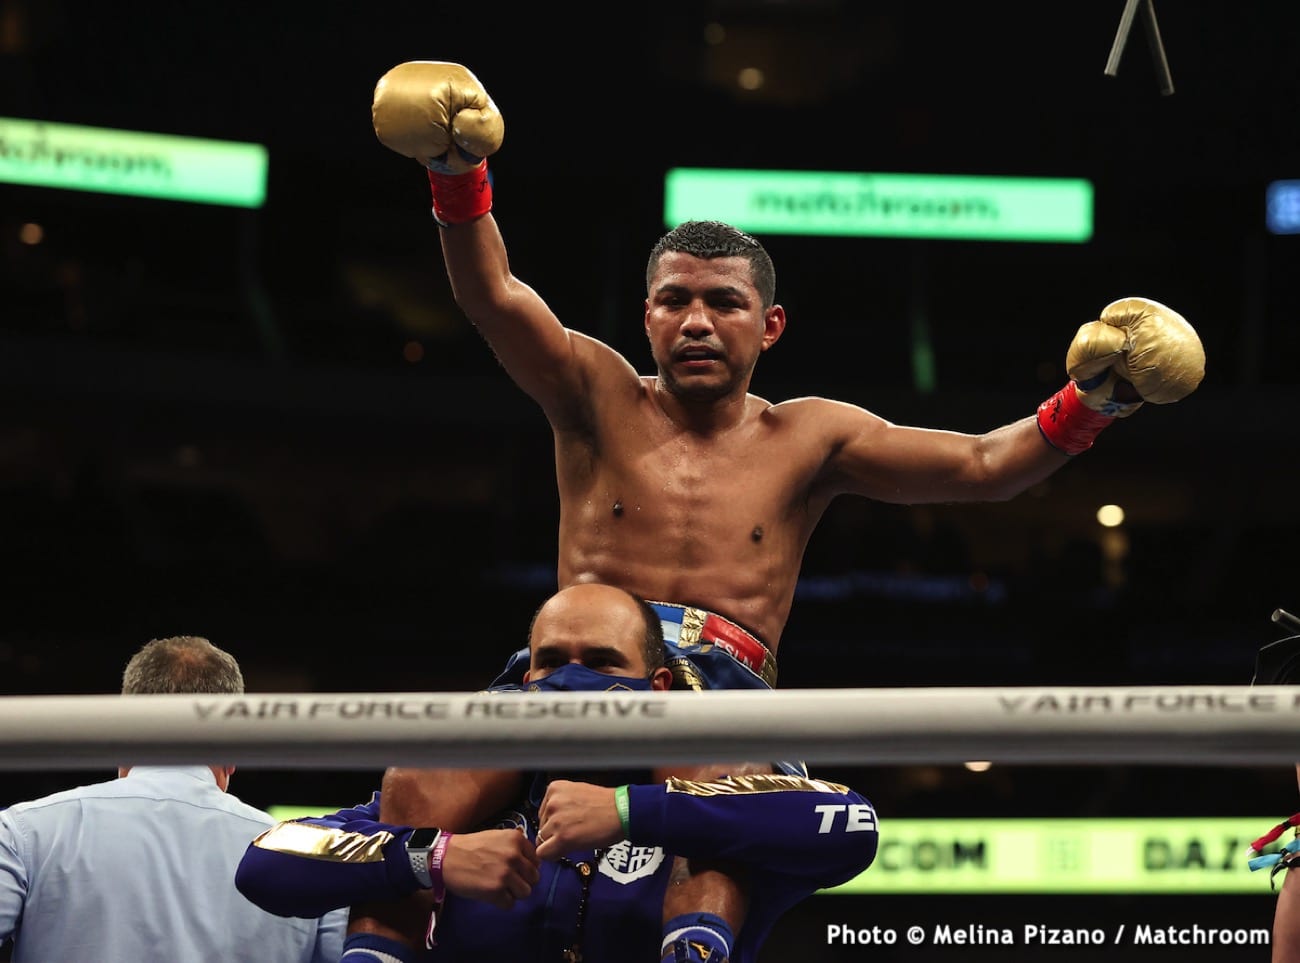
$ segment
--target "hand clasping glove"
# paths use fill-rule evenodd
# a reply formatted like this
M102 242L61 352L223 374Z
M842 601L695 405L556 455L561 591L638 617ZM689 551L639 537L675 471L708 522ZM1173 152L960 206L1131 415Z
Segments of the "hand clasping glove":
M378 139L392 150L416 160L428 169L433 201L433 217L443 226L466 222L486 214L492 207L492 191L485 158L498 150L504 138L504 123L501 113L474 74L459 64L434 61L413 61L397 65L382 76L375 86L371 116Z
M1172 403L1188 395L1201 383L1205 368L1205 352L1196 331L1179 313L1153 300L1135 297L1114 301L1103 310L1099 319L1080 326L1068 350L1065 364L1072 381L1038 408L1038 425L1049 444L1070 455L1090 448L1096 436L1116 418L1129 416L1146 401L1158 404Z

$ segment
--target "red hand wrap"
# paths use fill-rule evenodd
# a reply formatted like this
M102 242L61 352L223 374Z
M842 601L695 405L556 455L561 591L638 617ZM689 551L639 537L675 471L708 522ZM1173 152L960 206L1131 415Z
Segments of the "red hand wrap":
M488 176L486 158L475 169L463 174L444 174L429 170L428 175L431 188L433 216L440 225L447 226L467 222L490 212L492 205L492 195L491 182Z
M1037 409L1037 421L1040 431L1047 442L1055 448L1069 455L1075 455L1090 448L1097 435L1114 421L1114 417L1104 415L1086 406L1080 398L1072 380L1054 395L1043 402Z
M1295 826L1300 826L1300 813L1297 813L1272 828L1269 832L1255 840L1250 847L1252 852L1259 853L1269 844L1275 841L1289 828Z

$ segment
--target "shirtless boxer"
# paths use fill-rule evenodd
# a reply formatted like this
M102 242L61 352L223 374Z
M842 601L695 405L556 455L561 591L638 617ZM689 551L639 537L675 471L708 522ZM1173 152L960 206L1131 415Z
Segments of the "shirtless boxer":
M664 609L687 626L682 681L710 685L705 659L731 653L745 669L720 684L772 685L777 653L808 539L831 500L845 493L897 504L1007 500L1053 473L1092 444L1099 431L1143 404L1175 402L1195 389L1204 373L1204 353L1194 329L1172 309L1140 297L1116 301L1078 330L1067 354L1068 383L1031 416L980 435L897 425L854 405L813 397L772 404L747 392L757 358L779 340L788 319L776 299L772 260L755 239L725 224L691 221L660 239L648 261L644 325L657 373L643 377L613 348L563 324L533 289L513 275L495 219L486 158L500 148L505 133L502 116L474 74L458 64L425 61L400 64L381 78L374 91L373 122L380 142L427 167L445 263L456 299L514 381L542 407L553 429L560 508L558 586L589 580L609 583L679 608ZM420 771L390 770L384 781L385 820L417 824L433 818L420 807L435 804L421 787L439 785L438 826L471 812L487 814L511 792L486 774L466 775L462 797L446 796L447 774L426 778ZM706 902L688 907L743 920L743 894L715 874L701 874L669 889L669 898ZM557 139L599 136L565 105L557 118Z

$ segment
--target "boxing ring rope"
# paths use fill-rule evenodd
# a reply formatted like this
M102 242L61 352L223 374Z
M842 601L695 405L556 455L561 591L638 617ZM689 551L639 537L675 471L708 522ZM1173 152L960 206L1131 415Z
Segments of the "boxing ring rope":
M1153 686L1141 687L890 688L642 693L549 692L544 694L394 693L0 696L0 770L101 768L121 765L215 763L265 768L350 770L391 766L628 768L660 764L798 759L814 764L921 764L982 760L1021 764L1291 765L1300 755L1300 686Z

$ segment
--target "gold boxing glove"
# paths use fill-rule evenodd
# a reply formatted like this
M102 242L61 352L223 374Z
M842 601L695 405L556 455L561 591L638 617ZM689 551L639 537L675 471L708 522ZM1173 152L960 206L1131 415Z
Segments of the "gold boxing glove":
M1159 405L1178 401L1192 392L1201 382L1205 369L1205 352L1194 328L1178 313L1164 305L1148 299L1134 297L1114 301L1103 310L1098 320L1081 325L1067 352L1066 366L1085 406L1115 417L1128 416L1146 400Z
M373 125L378 139L390 149L418 161L427 168L447 174L464 174L477 167L481 160L500 149L504 135L504 121L497 107L473 73L459 64L433 61L414 61L397 65L382 76L374 89L372 108Z
M1068 350L1066 366L1072 381L1038 407L1037 421L1045 441L1064 453L1072 456L1090 448L1097 435L1117 418L1129 416L1146 401L1161 404L1177 401L1194 391L1204 377L1205 353L1197 333L1180 314L1157 302L1142 298L1126 298L1111 303L1103 310L1099 319L1080 326Z
M476 77L465 67L449 62L416 61L397 65L380 78L373 93L372 118L377 138L392 150L417 160L428 169L434 219L443 227L472 221L492 209L492 183L488 173L486 157L500 149L505 130L501 114Z

